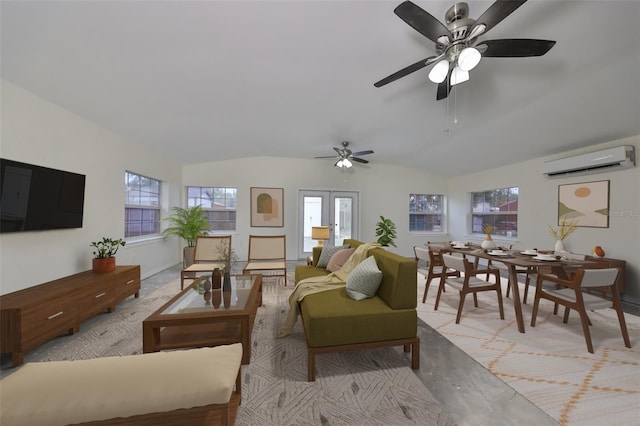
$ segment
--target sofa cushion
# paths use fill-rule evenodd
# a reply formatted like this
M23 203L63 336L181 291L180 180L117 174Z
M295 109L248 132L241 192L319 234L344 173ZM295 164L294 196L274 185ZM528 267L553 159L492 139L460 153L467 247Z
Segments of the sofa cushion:
M326 267L327 271L334 272L340 269L355 250L355 248L344 249L340 250L333 255L329 261Z
M329 261L334 254L340 250L345 249L350 247L348 245L336 246L324 245L321 252L318 262L315 266L319 268L326 268Z
M308 295L301 302L301 314L308 346L313 347L321 347L392 340L415 337L417 333L417 314L416 309L392 309L379 297L375 297L357 301L348 296L345 288L339 288Z
M349 275L346 282L346 292L353 300L359 300L374 297L380 285L382 278L382 272L378 269L375 258L370 256L360 263Z

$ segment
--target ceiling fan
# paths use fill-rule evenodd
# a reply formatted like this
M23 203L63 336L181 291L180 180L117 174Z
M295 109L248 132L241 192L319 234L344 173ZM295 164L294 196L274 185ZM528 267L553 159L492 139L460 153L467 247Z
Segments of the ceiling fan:
M445 15L446 26L421 8L410 1L405 1L394 9L394 13L417 31L435 43L436 55L426 58L404 68L375 83L374 87L380 87L404 77L429 65L434 64L429 74L429 80L438 84L436 100L447 98L452 86L468 80L470 71L479 63L482 57L525 57L542 56L554 46L555 41L531 39L501 39L478 41L478 37L483 35L524 4L527 0L496 0L476 21L468 17L468 4L461 1L448 9Z
M369 161L358 157L361 156L375 153L373 150L367 150L353 153L352 150L348 148L350 142L344 141L342 143L342 148L333 147L337 154L333 156L328 156L314 157L319 159L326 158L336 158L336 162L334 164L335 167L344 168L348 168L352 167L353 163L351 162L357 162L365 164L369 163Z

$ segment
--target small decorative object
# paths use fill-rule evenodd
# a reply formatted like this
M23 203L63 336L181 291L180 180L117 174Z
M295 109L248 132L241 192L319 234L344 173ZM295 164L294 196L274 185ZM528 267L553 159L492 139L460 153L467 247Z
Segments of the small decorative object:
M211 301L212 295L211 291L205 289L204 295L205 305L206 306L207 306L211 305Z
M215 289L220 289L222 284L222 274L220 269L219 268L215 268L212 274L212 288Z
M378 237L377 242L383 246L387 246L391 245L397 247L394 241L397 237L396 232L396 227L393 221L380 215L380 221L376 225L376 236Z
M497 246L493 240L492 239L492 235L494 228L493 226L489 225L483 225L483 231L486 235L485 239L482 241L481 245L482 249L486 250L495 249Z
M592 255L598 257L604 257L605 255L605 253L601 246L597 245L596 245L592 251Z
M204 283L204 286L205 292L210 291L212 287L212 284L210 280L208 279L206 279Z
M224 274L222 287L224 292L231 292L231 283L230 274L227 270Z
M559 252L567 250L565 246L564 241L576 228L576 223L568 221L565 219L560 219L560 226L556 229L549 225L549 231L550 235L556 239L555 247L555 251Z
M92 264L92 268L94 272L110 272L115 270L115 255L121 246L125 246L126 242L122 239L114 239L104 237L101 241L93 241L90 246L96 249L93 253L94 257Z
M225 265L224 271L230 273L239 260L239 258L237 254L233 248L228 246L227 242L221 240L217 247L217 251L219 258Z

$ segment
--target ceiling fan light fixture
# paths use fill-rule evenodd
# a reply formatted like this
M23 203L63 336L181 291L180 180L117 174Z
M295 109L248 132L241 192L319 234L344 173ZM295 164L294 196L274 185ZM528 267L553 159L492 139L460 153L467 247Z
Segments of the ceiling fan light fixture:
M453 86L466 81L469 80L469 72L460 68L461 67L457 66L452 71L450 84Z
M467 47L461 51L458 60L458 67L464 71L469 71L476 67L481 60L481 56L480 52L476 49L472 47Z
M343 162L343 167L348 168L352 167L352 162L348 159L344 158L346 159L342 160Z
M434 65L429 74L429 79L434 83L442 83L446 78L448 73L449 67L449 63L445 58Z

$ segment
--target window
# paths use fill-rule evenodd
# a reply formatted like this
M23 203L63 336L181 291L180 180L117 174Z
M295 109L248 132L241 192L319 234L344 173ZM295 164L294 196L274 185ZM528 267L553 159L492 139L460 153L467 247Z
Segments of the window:
M409 199L409 231L443 232L443 225L444 196L437 194L410 194Z
M472 193L472 233L483 234L483 225L490 225L494 227L493 235L509 237L517 237L518 199L518 187L510 187Z
M210 228L213 231L236 231L236 225L237 188L215 187L199 187L189 186L187 189L187 203L188 207L194 207L200 204L209 218Z
M160 230L160 181L130 172L125 172L125 238L159 234Z

